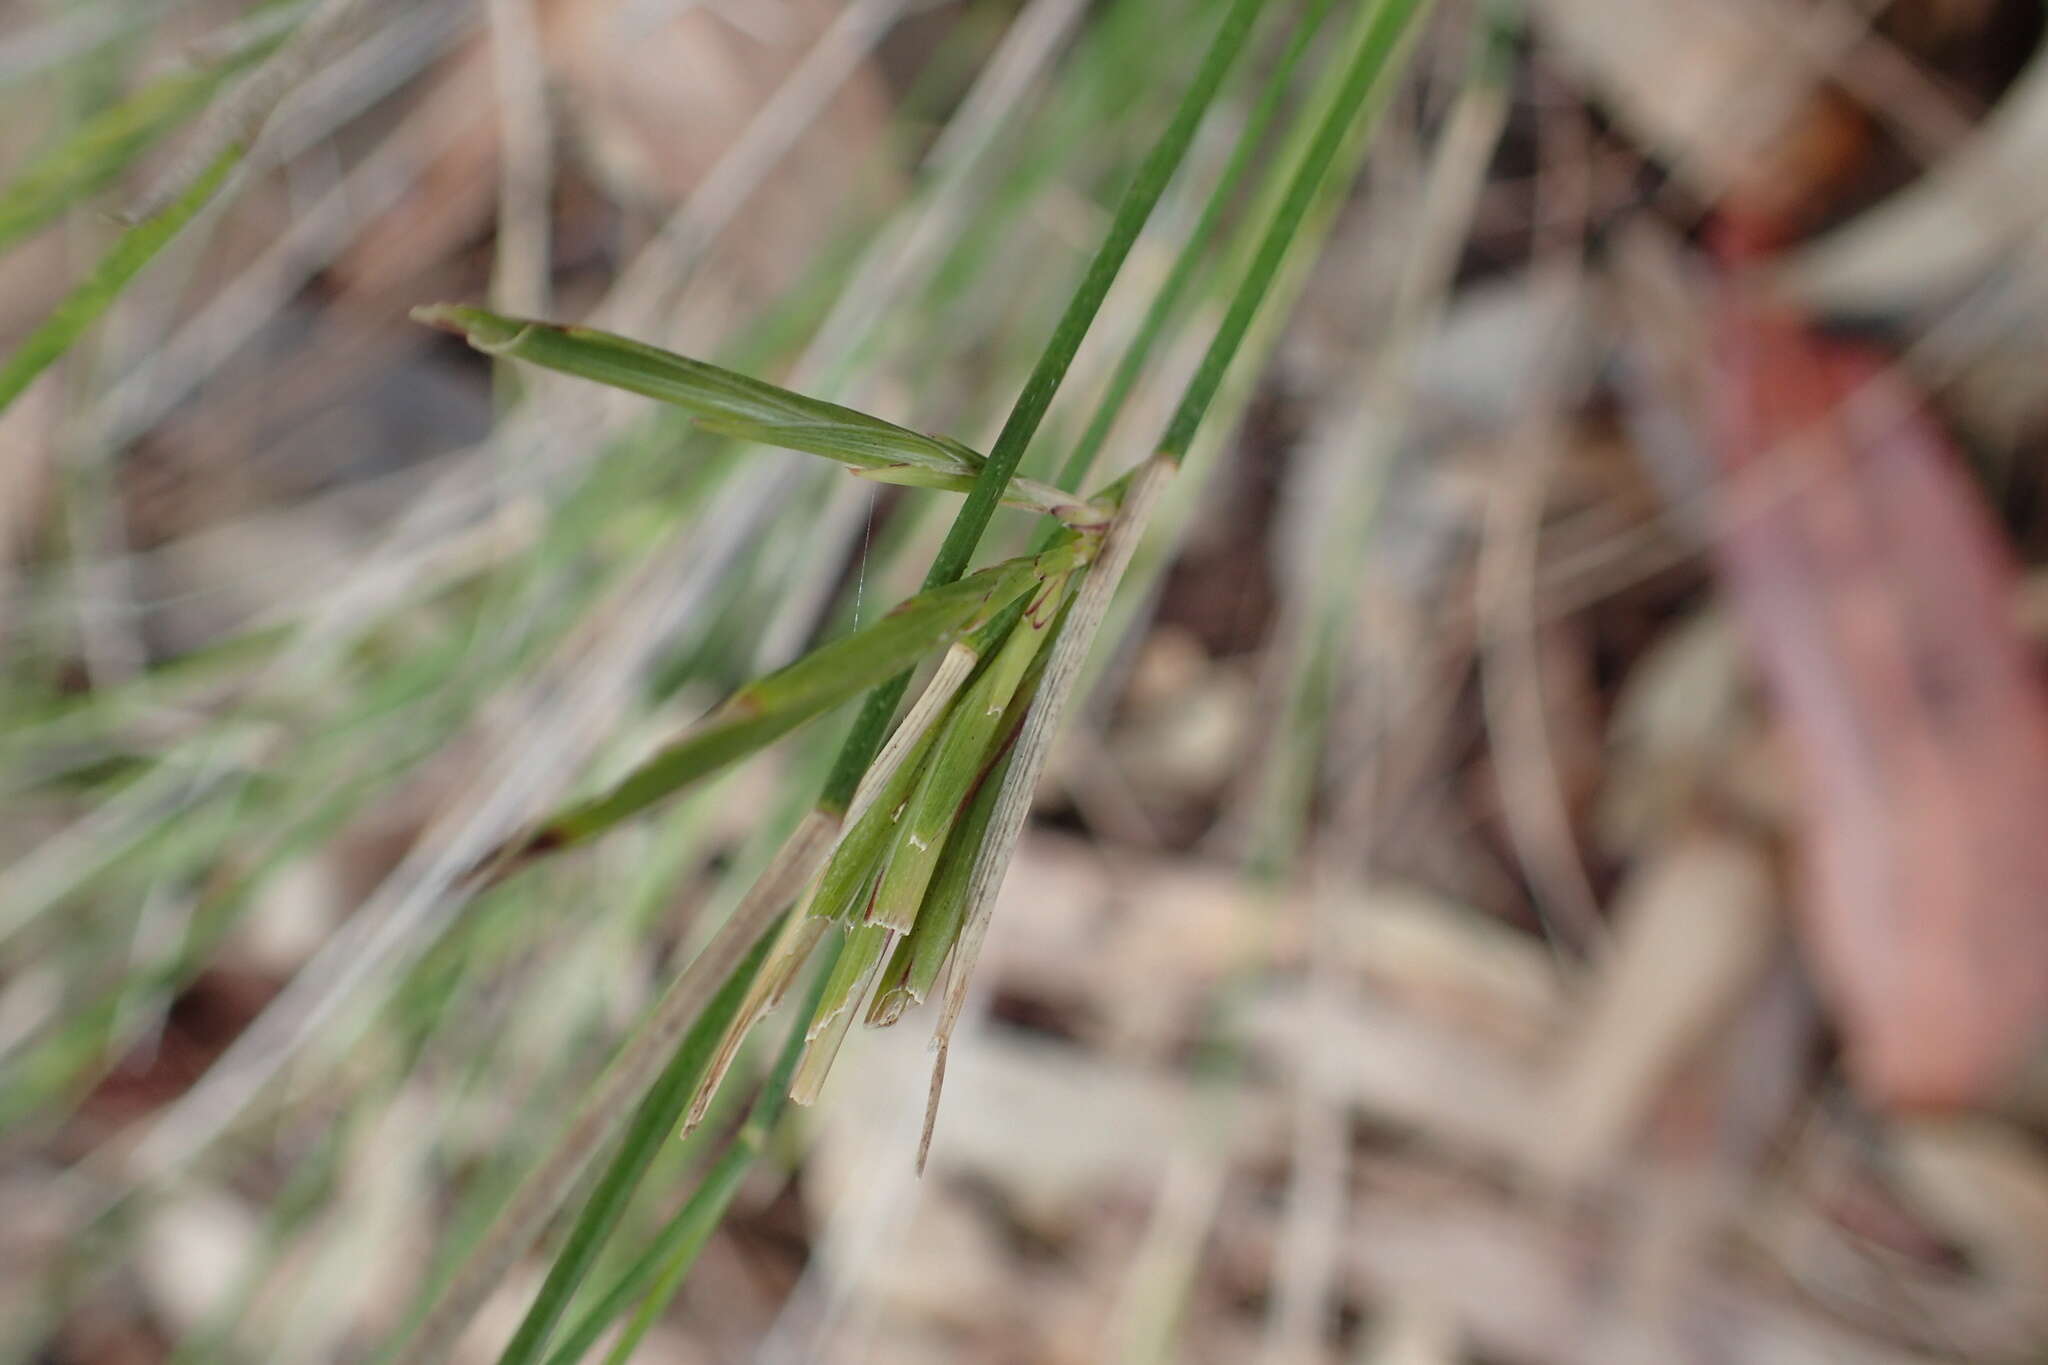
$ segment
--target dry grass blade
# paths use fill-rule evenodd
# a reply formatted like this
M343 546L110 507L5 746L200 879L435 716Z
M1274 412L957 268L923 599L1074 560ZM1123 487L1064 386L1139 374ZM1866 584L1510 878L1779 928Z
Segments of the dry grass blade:
M305 14L275 53L209 109L184 150L129 212L131 221L152 218L191 195L194 186L208 175L209 169L232 149L251 147L276 108L335 48L372 23L381 0L315 0L310 13Z
M501 308L519 313L549 310L551 243L550 203L553 186L553 134L548 107L547 76L535 0L490 0L488 10L493 73L500 110L500 150L504 168L500 181L492 302Z
M1767 968L1778 930L1769 872L1756 852L1731 839L1702 836L1671 851L1618 898L1616 936L1562 1051L1549 1114L1529 1152L1529 1165L1561 1192L1578 1189L1619 1162L1657 1097L1717 1026L1735 1015L1735 1006Z

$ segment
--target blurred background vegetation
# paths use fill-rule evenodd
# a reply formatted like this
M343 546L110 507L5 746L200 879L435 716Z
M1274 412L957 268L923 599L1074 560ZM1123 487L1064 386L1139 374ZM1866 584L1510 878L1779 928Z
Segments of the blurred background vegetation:
M2048 73L2036 0L1269 0L1095 318L1020 467L1041 481L1099 441L1096 488L1150 454L1242 282L1357 22L1417 10L1318 192L1117 597L1061 729L996 913L923 1179L915 1172L931 1010L852 1036L815 1106L755 1105L797 1008L775 1014L692 1133L669 1141L590 1246L609 1147L486 1296L452 1360L951 1362L2035 1362L2048 1343L2048 248ZM522 875L477 893L464 872L533 819L613 783L733 691L913 595L962 501L695 429L686 412L476 352L407 316L442 299L605 328L988 451L1226 20L1207 0L7 0L0 46L0 1359L72 1364L393 1360L607 1066L816 800L854 706ZM977 562L1027 550L1035 518L1003 509ZM552 1269L564 1317L550 1335L528 1313Z

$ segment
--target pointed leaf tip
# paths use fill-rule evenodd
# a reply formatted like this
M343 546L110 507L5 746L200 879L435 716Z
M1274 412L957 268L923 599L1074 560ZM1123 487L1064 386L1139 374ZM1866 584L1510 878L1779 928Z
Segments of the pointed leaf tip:
M460 335L466 335L466 330L462 325L457 315L459 311L457 305L441 303L429 305L417 305L410 309L408 315L415 322L440 330Z
M511 344L530 324L520 319L510 318L480 309L451 303L416 306L408 314L414 321L464 338L474 347L488 352Z

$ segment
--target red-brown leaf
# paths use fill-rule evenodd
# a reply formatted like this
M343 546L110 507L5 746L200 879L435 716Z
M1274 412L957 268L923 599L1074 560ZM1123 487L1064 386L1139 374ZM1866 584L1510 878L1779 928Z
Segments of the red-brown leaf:
M1853 1079L1873 1101L1903 1108L1984 1103L2009 1081L2048 1031L2048 688L2012 624L2016 575L2006 547L1953 450L1900 377L1865 349L1820 338L1785 315L1753 304L1731 304L1719 318L1716 450L1725 495L1719 564L1800 766L1804 789L1802 933L1817 976L1839 1022Z

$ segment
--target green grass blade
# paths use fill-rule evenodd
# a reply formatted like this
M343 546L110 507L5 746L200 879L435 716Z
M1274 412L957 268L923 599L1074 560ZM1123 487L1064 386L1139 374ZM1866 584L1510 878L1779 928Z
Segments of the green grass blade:
M900 941L877 986L867 1021L872 1026L893 1025L908 1006L924 1001L934 987L963 925L967 891L977 852L990 827L1002 781L1010 763L1012 731L990 765L978 777L958 826L940 854L911 933Z
M768 715L725 716L719 713L664 748L599 797L567 807L550 816L520 845L521 857L554 851L588 840L697 781L754 754L830 708L817 706L787 709Z
M937 742L944 724L933 727L921 737L868 809L845 835L823 875L809 912L812 917L832 921L848 921L867 898L865 894L889 849L901 811L916 785L925 762Z
M699 1123L748 1030L768 1010L775 1007L795 974L836 919L846 919L872 879L874 865L886 843L887 820L899 809L962 684L972 672L981 652L965 641L951 645L916 704L907 714L871 768L849 814L853 847L842 837L801 908L785 919L768 959L750 988L747 1003L724 1041L686 1120L686 1127ZM844 906L817 911L823 901L844 902Z
M88 276L0 366L0 413L4 410L47 368L62 356L109 308L138 273L177 236L217 192L244 153L239 146L224 152L194 183L160 213L127 230Z
M1119 362L1084 432L1054 481L1063 489L1079 489L1083 484L1168 324L1177 316L1200 272L1208 243L1252 166L1293 82L1296 73L1330 7L1330 0L1312 0L1248 115L1230 159L1216 183L1200 215Z
M67 209L112 181L155 141L201 107L225 77L238 68L232 63L201 70L183 71L156 80L124 100L88 118L68 136L27 163L0 190L0 251L41 228Z
M659 1149L673 1131L729 1021L739 1008L749 979L767 953L766 939L755 945L736 972L728 978L685 1035L672 1060L634 1112L619 1147L584 1206L512 1341L501 1355L499 1365L529 1365L540 1356L553 1329L617 1223Z
M950 699L926 724L918 728L913 742L871 796L856 799L852 827L844 835L821 877L807 913L814 919L849 923L857 909L866 907L876 872L891 852L900 820L929 765L928 761L966 697ZM970 640L954 648L967 651L976 662L1002 649L1009 609L1002 616L979 629ZM1021 615L1023 600L1015 605Z
M1109 514L1077 495L1038 481L1019 477L1011 480L1001 499L1006 505L1055 517L1069 525L1092 526L1106 522ZM880 483L966 493L972 491L976 477L965 473L953 473L904 464L854 470L856 476Z
M1256 248L1206 354L1191 379L1154 455L1142 465L1126 499L1083 583L1071 615L1048 659L1042 692L1034 701L1001 786L997 806L970 873L954 967L935 1040L937 1055L918 1163L922 1170L931 1142L951 1037L966 1000L966 984L984 936L994 896L1004 877L1061 714L1149 514L1186 453L1247 332L1258 315L1339 152L1367 127L1369 102L1426 0L1379 0L1362 8L1343 45L1349 55L1313 103L1313 134L1288 171L1285 190L1264 219Z
M867 916L901 934L911 931L936 865L976 781L1012 719L1012 704L1063 601L1066 584L1064 579L1051 581L951 712L915 792L898 823L897 835Z
M1038 556L1016 558L912 598L866 629L844 637L741 689L681 738L666 747L603 795L571 806L548 817L500 859L526 859L586 841L705 776L744 757L962 637L1047 576L1063 573L1082 555L1082 542L1072 538Z
M922 434L841 405L803 395L727 369L608 332L507 316L476 308L445 304L413 309L415 320L461 336L485 354L524 360L558 372L649 397L689 411L702 429L714 434L824 456L878 482L971 493L984 463L982 455L950 438ZM1002 495L1008 504L1074 521L1088 520L1085 501L1029 479L1012 479Z
M1062 575L1082 561L1083 545L1072 537L1038 555L1009 560L952 583L920 593L871 626L826 645L735 695L734 702L758 713L824 698L843 700L871 685L870 679L885 678L974 630L1005 606L1052 577Z
M1109 229L999 433L975 485L963 503L926 577L930 586L960 578L1104 300L1156 204L1184 158L1203 117L1227 73L1246 44L1245 38L1263 0L1232 0L1197 73L1170 122L1141 165L1118 206ZM844 811L884 738L910 679L905 673L870 693L828 780L820 805L829 811Z
M612 1352L626 1351L626 1359L675 1292L736 1193L741 1179L762 1150L786 1107L789 1088L805 1045L806 1023L824 991L841 945L828 945L808 999L768 1075L745 1122L685 1204L657 1234L651 1243L564 1333L546 1365L576 1365L604 1331L637 1296L646 1299Z
M876 989L868 1020L873 1027L893 1024L910 1003L921 1003L932 989L962 927L970 878L996 809L996 801L1011 762L1012 749L1035 697L1050 656L1046 648L1037 648L1014 692L1014 700L1006 710L1004 731L984 760L965 799L965 808L934 869L911 933L901 940ZM1069 594L1045 633L1047 640L1057 640L1065 628L1076 599Z
M1295 168L1284 195L1265 228L1251 262L1210 345L1168 425L1158 449L1177 462L1189 449L1211 402L1284 261L1330 167L1359 122L1359 114L1377 83L1394 65L1392 59L1428 0L1380 0L1363 8L1347 46L1352 54L1326 112Z
M803 395L721 367L603 331L511 317L476 308L445 304L413 309L415 320L463 336L477 349L495 357L508 357L645 396L689 411L707 431L819 455L862 469L883 469L896 465L972 479L982 469L983 457L956 441L915 432L851 408Z
M884 925L858 922L843 932L844 945L822 995L809 1016L804 1054L792 1081L790 1098L806 1106L816 1103L830 1069L858 1011L858 1006L896 935Z

